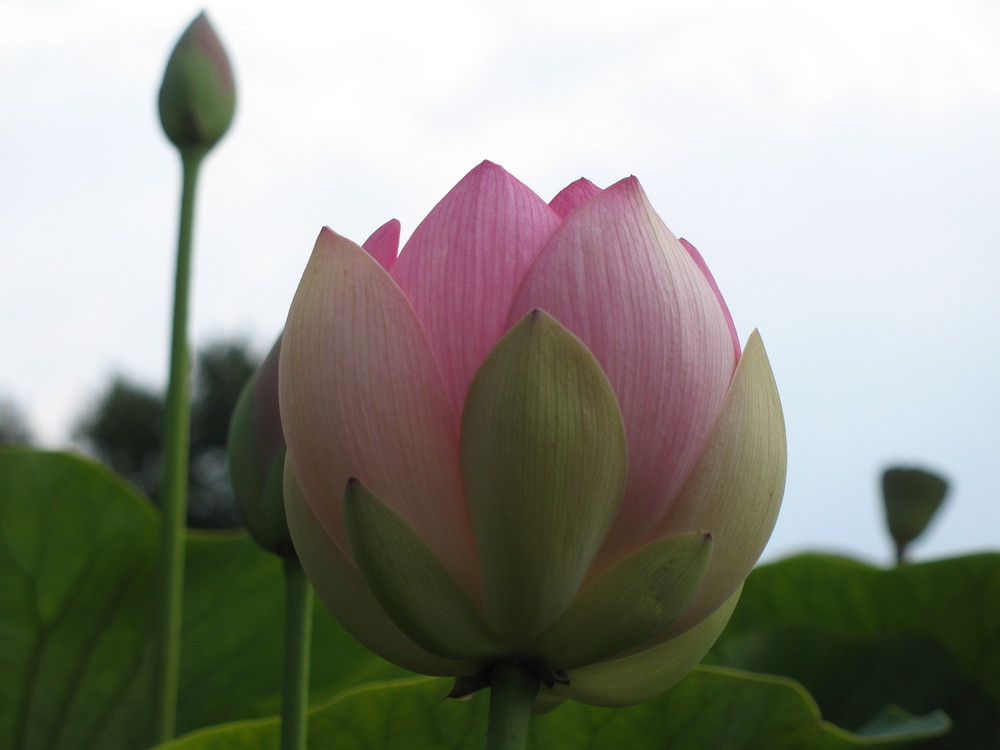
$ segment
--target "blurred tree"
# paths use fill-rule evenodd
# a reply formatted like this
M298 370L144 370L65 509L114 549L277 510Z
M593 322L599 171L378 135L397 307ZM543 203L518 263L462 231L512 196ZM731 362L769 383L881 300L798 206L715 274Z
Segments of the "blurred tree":
M0 446L9 445L29 445L33 439L31 431L23 414L13 401L3 398L0 402Z
M203 528L228 528L241 524L228 480L226 442L230 417L241 389L260 363L243 341L219 341L203 347L195 354L189 475L188 526ZM73 435L90 451L157 503L162 479L162 461L161 446L164 408L163 395L117 375L105 393L78 423Z
M161 396L121 375L116 375L104 395L100 397L91 412L80 421L73 436L82 440L85 448L154 500L161 480L161 466L160 445L163 421L163 405Z

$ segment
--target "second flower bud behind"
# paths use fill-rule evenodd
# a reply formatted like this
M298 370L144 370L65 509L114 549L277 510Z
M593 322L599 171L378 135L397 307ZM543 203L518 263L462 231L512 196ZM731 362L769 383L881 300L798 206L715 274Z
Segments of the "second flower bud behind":
M282 557L295 557L295 552L289 532L284 508L283 475L286 450L278 403L278 371L281 342L280 335L267 357L244 388L236 404L230 425L228 449L230 479L243 523L254 540L263 548Z

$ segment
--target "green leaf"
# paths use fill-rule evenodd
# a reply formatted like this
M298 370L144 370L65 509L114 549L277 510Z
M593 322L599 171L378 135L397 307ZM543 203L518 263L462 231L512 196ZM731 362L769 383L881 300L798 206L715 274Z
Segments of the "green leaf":
M918 715L942 709L954 723L953 731L927 747L942 748L999 748L1000 739L1000 598L986 594L1000 590L1000 555L985 554L883 570L846 559L809 554L756 569L747 581L741 602L709 658L716 663L795 678L811 691L827 717L841 725L859 732L891 704Z
M78 456L3 449L0 453L0 648L0 747L21 750L132 750L148 746L154 582L159 519L148 502L106 469ZM188 539L188 549L178 726L184 732L209 724L275 714L279 706L283 587L280 559L262 551L244 535L196 533ZM317 701L354 684L407 674L374 656L343 631L322 608L315 608L311 695Z
M923 725L901 716L898 731L884 731L877 736L861 737L844 732L821 720L814 702L800 686L787 679L754 675L720 668L699 668L671 690L650 702L626 708L602 709L569 702L546 715L534 717L528 745L529 750L550 750L619 747L631 750L703 750L708 747L729 750L849 750L853 748L901 748L944 731L946 722L931 716ZM408 750L415 747L431 750L479 750L484 744L488 696L482 693L465 702L441 700L450 685L442 679L422 679L356 688L310 711L309 748L348 750ZM163 746L159 750L259 750L274 748L277 720L212 727Z

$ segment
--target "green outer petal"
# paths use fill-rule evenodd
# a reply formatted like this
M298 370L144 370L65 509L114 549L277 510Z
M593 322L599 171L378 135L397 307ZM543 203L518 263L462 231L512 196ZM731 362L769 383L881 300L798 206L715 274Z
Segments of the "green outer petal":
M565 670L595 663L639 644L664 629L681 614L705 576L711 557L711 536L692 532L661 539L637 551L602 574L581 592L562 616L541 636L535 647L554 669Z
M665 639L684 631L718 608L745 579L762 552L775 524L784 488L786 468L786 445L784 421L773 374L759 335L755 330L749 338L719 416L692 471L657 535L664 536L690 530L705 530L713 535L713 555L708 574L688 609L664 634Z
M487 618L495 631L516 650L529 650L535 637L562 613L578 591L620 505L625 485L627 453L621 412L607 378L588 349L548 314L534 310L513 327L493 349L472 381L465 404L462 425L462 472L470 515L480 555Z
M480 665L474 662L445 659L430 653L417 645L400 630L380 606L357 567L343 553L322 525L302 494L292 472L290 462L286 462L284 494L288 523L298 556L320 600L347 631L379 656L406 669L422 674L438 676L454 676L475 673Z
M344 501L344 518L349 542L357 564L379 603L400 629L416 643L431 652L448 658L481 660L510 653L496 639L439 560L403 518L357 480L350 480L346 489Z
M586 704L602 706L622 706L635 704L656 696L674 685L698 664L721 633L738 601L742 586L722 606L693 628L670 640L646 650L624 657L603 662L568 672L569 685L554 685L552 690L560 695Z

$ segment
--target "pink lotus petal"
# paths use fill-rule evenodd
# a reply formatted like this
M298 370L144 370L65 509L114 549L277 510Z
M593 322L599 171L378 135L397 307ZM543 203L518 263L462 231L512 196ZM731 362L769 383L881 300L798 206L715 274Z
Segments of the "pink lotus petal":
M555 232L528 273L515 298L508 321L512 323L535 307L547 311L589 347L607 374L622 408L629 448L629 476L624 503L603 548L596 572L647 542L659 519L666 513L699 454L724 399L736 363L729 327L712 287L691 256L655 214L637 180L628 177L603 191L572 213Z
M497 165L485 161L469 173L427 216L404 247L391 273L407 296L424 326L441 367L457 426L468 385L483 359L507 329L510 304L527 268L558 224L558 217L537 195Z
M715 293L727 321L733 343L735 355L737 360L739 359L741 352L738 336L735 325L728 307L714 278L698 250L689 242L685 238L680 238L680 242L689 253L707 279Z
M279 390L282 421L291 465L306 500L344 552L349 553L342 521L342 503L347 479L357 476L415 528L473 601L479 601L478 569L468 516L462 494L455 421L430 345L408 301L383 268L358 246L325 228L321 233L293 301L286 326L280 358Z
M561 191L550 201L549 206L557 213L559 217L564 219L578 207L602 190L585 178L580 178L569 185Z
M390 271L397 259L400 235L400 221L393 219L380 226L361 246L377 260L384 269Z

